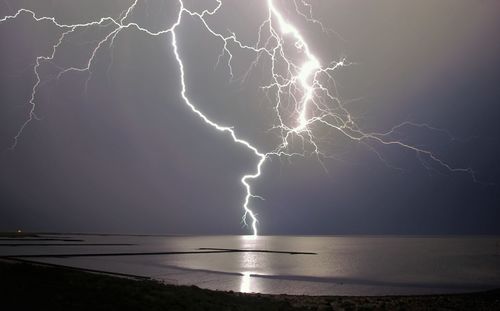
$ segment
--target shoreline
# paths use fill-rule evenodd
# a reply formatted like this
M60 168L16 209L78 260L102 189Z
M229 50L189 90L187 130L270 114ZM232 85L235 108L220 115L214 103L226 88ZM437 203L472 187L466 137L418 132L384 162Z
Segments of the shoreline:
M306 310L481 310L500 310L500 289L478 292L459 294L394 296L329 296L277 295L216 291L190 286L165 284L158 281L133 275L119 274L102 271L81 269L51 264L38 263L25 260L11 259L0 261L0 292L2 296L2 305L20 308L61 310L65 309L80 310L92 309L97 310L113 309L132 310Z

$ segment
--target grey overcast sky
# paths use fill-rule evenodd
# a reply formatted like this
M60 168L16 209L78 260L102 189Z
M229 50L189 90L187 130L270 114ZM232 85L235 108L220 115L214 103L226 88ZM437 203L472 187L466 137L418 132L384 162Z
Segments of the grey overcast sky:
M455 139L443 132L420 128L404 127L397 139L430 150L454 167L471 167L480 182L475 183L468 174L451 172L423 165L415 153L396 147L375 146L384 162L368 146L350 141L335 131L321 133L322 147L333 157L324 160L327 173L315 157L267 160L261 178L253 182L254 192L266 200L252 200L262 234L500 234L500 2L495 0L373 1L324 0L312 2L312 14L333 32L324 32L316 23L307 23L292 10L291 1L276 1L288 19L298 26L321 63L344 58L356 64L334 72L339 96L363 130L383 132L404 121L427 124L447 130ZM40 65L41 83L35 98L37 117L25 129L15 149L8 150L14 136L27 117L32 86L36 81L33 69L37 55L48 55L62 32L49 22L35 22L29 14L21 14L18 18L0 23L0 232L5 230L185 234L247 234L251 231L241 225L243 189L239 181L242 175L254 169L257 159L251 152L201 122L185 105L180 96L179 70L170 44L171 34L153 37L133 29L124 30L115 38L114 47L100 49L91 68L92 74L85 92L87 73L71 72L55 80L60 67L83 66L98 41L108 34L111 28L94 27L72 33L63 43L52 62ZM212 120L229 126L260 149L268 152L277 141L268 130L272 125L272 107L260 88L268 66L258 67L245 82L231 81L224 61L215 66L223 43L209 35L198 20L185 15L177 31L179 47L184 63L190 99ZM132 1L118 0L0 0L0 18L26 7L39 15L54 17L61 23L82 23L108 16L116 18ZM266 17L266 1L224 1L220 11L206 21L220 33L235 32L242 40L254 44L259 26ZM179 7L175 1L141 0L129 18L154 32L174 24ZM251 63L251 55L235 51L233 63L235 76L241 76ZM214 8L213 1L185 1L192 9Z

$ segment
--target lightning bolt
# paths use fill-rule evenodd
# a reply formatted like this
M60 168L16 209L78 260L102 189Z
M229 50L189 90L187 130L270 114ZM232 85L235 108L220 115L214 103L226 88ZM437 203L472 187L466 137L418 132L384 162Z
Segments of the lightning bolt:
M102 39L97 41L84 66L62 67L53 79L60 79L69 72L79 72L87 74L85 89L92 76L92 66L99 51L105 48L114 49L114 41L121 32L130 29L135 29L147 35L156 37L170 35L172 50L178 65L181 89L180 96L187 107L202 121L212 128L230 137L235 143L243 146L255 155L257 159L255 170L242 176L241 181L245 191L242 221L246 226L250 225L254 236L258 234L256 213L251 208L251 200L260 197L252 193L251 182L260 177L265 160L274 157L315 156L322 165L325 158L332 157L321 151L320 143L314 130L319 127L326 127L334 130L351 140L365 145L385 162L383 157L372 144L393 145L414 152L425 168L430 169L436 166L453 173L467 173L476 182L475 172L469 168L454 167L429 150L392 138L397 131L406 126L418 127L445 133L452 138L448 132L428 125L406 121L385 132L366 132L358 125L345 105L338 97L333 73L340 68L354 64L343 59L322 64L299 29L290 22L274 0L266 0L267 16L258 29L258 37L255 44L248 44L239 39L237 35L230 31L226 34L215 31L205 17L217 15L223 5L222 0L216 0L216 7L198 12L187 9L182 0L178 0L178 12L175 22L169 27L155 32L128 20L140 0L134 0L117 18L109 16L85 23L73 24L60 23L55 17L37 15L33 10L21 8L14 14L0 18L0 24L17 18L22 15L27 15L37 22L49 22L59 28L60 34L48 55L36 56L33 72L36 78L32 88L28 103L30 107L27 117L14 136L11 150L16 147L23 133L31 122L39 119L36 114L36 97L43 80L39 72L40 66L45 63L53 63L56 53L67 37L77 30L95 27L112 28ZM281 142L268 152L260 151L254 144L238 136L234 128L221 125L210 119L191 101L188 92L188 84L185 77L184 63L178 47L176 30L186 16L198 19L211 36L222 43L222 50L216 65L226 56L230 78L234 78L232 63L234 59L232 49L236 48L254 53L255 59L241 79L243 82L264 59L270 60L271 66L269 83L261 87L268 98L275 114L275 123L269 131L276 133ZM324 33L330 31L312 16L312 6L304 0L293 0L293 7L296 14L307 22L319 26ZM298 138L301 151L297 151L295 142Z

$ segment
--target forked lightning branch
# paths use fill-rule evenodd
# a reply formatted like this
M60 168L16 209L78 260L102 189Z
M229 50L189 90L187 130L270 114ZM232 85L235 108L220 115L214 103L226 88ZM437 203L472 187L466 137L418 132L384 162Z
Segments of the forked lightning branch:
M286 15L280 7L283 3L271 0L262 1L259 5L267 12L258 29L258 38L256 42L243 42L235 32L219 33L208 21L207 16L216 17L223 5L223 0L218 0L215 7L198 12L186 8L182 0L178 1L176 21L167 28L156 32L130 20L140 0L136 0L117 17L110 16L77 24L66 24L59 21L56 16L43 16L33 10L20 9L12 14L0 18L0 23L7 23L25 14L38 22L50 22L60 30L60 35L48 55L38 55L34 61L33 72L36 78L32 88L28 103L30 107L28 114L22 122L13 138L11 149L15 149L24 132L37 117L37 96L44 79L39 70L43 63L53 61L59 48L71 34L78 30L103 25L109 25L113 28L101 39L96 42L84 66L61 68L56 78L62 79L66 73L76 71L88 73L87 83L92 77L92 67L100 49L112 49L118 34L129 29L137 30L148 36L155 36L161 41L168 37L178 65L178 77L181 83L180 96L196 118L208 125L207 130L215 130L247 148L255 156L256 162L255 170L240 177L244 191L242 220L245 226L250 226L253 234L258 235L258 222L256 213L252 210L252 200L259 197L252 192L252 184L261 176L263 165L269 157L314 157L321 162L330 156L322 151L321 143L315 132L318 128L327 127L355 142L367 145L381 160L385 161L382 155L374 146L393 145L414 152L425 168L430 169L438 168L454 173L466 173L475 181L475 173L469 168L454 167L429 150L392 138L394 133L404 127L423 127L433 130L440 130L425 124L418 124L406 121L385 132L369 132L362 129L339 98L335 87L334 74L338 68L350 65L345 59L326 61L317 58L302 30L291 21L295 18L302 18L308 24L320 25L320 31L327 29L312 15L313 7L304 0L295 0L291 2L295 11L292 17ZM190 85L185 76L185 64L177 44L178 37L177 28L188 18L198 19L215 41L220 42L223 48L219 60L226 56L229 73L233 77L233 64L239 60L232 56L237 48L254 54L255 58L247 74L261 62L266 61L270 63L269 72L272 81L262 88L266 93L274 113L275 124L270 127L279 137L279 143L271 150L263 151L252 142L242 139L237 133L237 127L224 126L209 118L201 111L204 103L190 101ZM45 118L43 122L51 122Z

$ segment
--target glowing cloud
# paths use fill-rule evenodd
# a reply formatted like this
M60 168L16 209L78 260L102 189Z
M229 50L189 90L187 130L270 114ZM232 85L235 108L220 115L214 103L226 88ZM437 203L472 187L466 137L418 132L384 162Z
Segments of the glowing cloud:
M251 207L251 199L260 198L252 193L251 182L261 176L263 164L269 157L316 156L320 163L327 155L321 151L320 145L316 140L312 125L324 126L335 130L352 140L365 144L383 160L382 156L368 142L384 145L395 145L414 152L418 155L451 172L459 172L468 173L475 182L474 172L469 168L459 168L453 167L430 151L391 138L396 130L405 126L424 127L434 130L438 130L427 125L404 122L394 127L390 131L381 133L363 131L356 123L349 112L338 98L332 74L337 69L351 64L344 59L322 64L314 54L307 40L296 26L286 18L274 0L268 0L264 3L267 7L267 18L260 24L257 43L253 44L242 43L235 33L223 34L214 30L205 17L217 15L223 3L219 0L215 9L197 12L187 9L182 0L178 2L179 7L176 21L168 28L158 31L152 31L136 23L127 21L139 2L135 0L121 13L119 18L107 17L85 23L75 24L64 24L57 21L55 17L38 16L36 12L26 9L20 9L12 15L0 18L1 24L25 14L30 15L36 22L47 21L58 27L61 33L50 54L37 56L33 69L36 79L33 85L29 101L30 109L26 120L22 123L14 137L11 149L15 148L23 132L32 121L37 119L36 112L36 98L42 79L39 73L40 63L52 61L58 49L68 35L79 29L105 25L111 26L112 30L101 40L97 42L84 67L62 68L56 77L60 80L68 71L88 72L87 84L92 76L91 67L99 50L113 47L115 38L119 33L128 29L135 29L149 36L157 36L170 35L172 50L178 65L178 76L181 84L180 95L187 107L202 121L212 128L228 136L236 143L245 147L256 156L257 161L254 172L245 174L241 179L245 192L242 206L244 213L242 219L245 225L250 225L254 236L258 234L256 215ZM276 123L271 129L279 132L280 142L272 151L262 152L252 143L239 137L234 128L221 125L210 119L198 109L200 103L192 103L189 94L189 85L185 78L184 63L177 44L177 28L186 16L197 18L214 39L222 42L223 48L219 61L227 53L229 73L233 77L232 63L234 58L230 47L245 50L255 54L255 59L246 75L261 61L266 57L271 63L271 82L262 89L268 93L275 114ZM324 29L323 25L312 16L311 5L304 1L294 0L294 6L297 16ZM300 142L301 152L291 151L291 145L297 137ZM423 165L430 168L426 162L422 160Z

